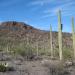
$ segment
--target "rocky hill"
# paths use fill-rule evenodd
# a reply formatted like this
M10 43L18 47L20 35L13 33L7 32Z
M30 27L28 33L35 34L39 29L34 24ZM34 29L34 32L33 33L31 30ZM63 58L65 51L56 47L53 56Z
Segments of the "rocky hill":
M26 44L28 44L34 48L38 47L37 46L37 41L38 43L38 45L40 52L44 52L42 51L46 52L45 51L49 52L50 50L50 41L49 37L50 39L49 31L44 31L33 27L22 22L11 21L5 22L0 23L0 50L4 49L8 49L7 48L8 45L11 50L14 46L15 49L16 46L20 47L20 45L22 49ZM72 48L72 37L71 33L63 33L63 49L66 50L70 50L71 52ZM57 51L56 55L57 54L59 53L57 52L58 48L58 32L52 32L53 40L53 48L55 51L56 53Z
M33 37L36 39L40 38L38 39L43 40L44 40L44 41L49 39L49 31L44 31L33 27L22 22L10 21L6 22L2 22L0 25L0 35L1 37L7 35L9 36L7 37L15 37L19 38L20 36L22 38L27 36L28 34L28 37L32 38ZM65 43L63 44L70 46L72 45L71 33L63 33L63 40ZM53 40L55 40L57 38L58 34L57 32L53 32L52 34L53 36Z

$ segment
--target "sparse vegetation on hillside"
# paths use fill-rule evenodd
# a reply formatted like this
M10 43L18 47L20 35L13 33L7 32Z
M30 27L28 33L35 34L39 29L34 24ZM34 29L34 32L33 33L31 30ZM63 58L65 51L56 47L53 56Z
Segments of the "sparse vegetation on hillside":
M4 50L11 53L11 52L13 53L17 53L15 52L19 53L21 51L20 55L22 53L23 53L24 55L25 52L24 53L22 52L28 50L28 52L30 52L32 51L33 53L31 54L37 55L44 55L49 56L51 55L50 50L50 43L49 45L50 41L50 36L51 38L50 33L51 32L46 31L42 31L38 29L36 29L30 26L23 23L15 22L16 23L12 22L4 22L6 23L1 23L0 28L0 51ZM62 43L64 50L68 49L72 51L73 50L72 47L72 40L71 36L72 37L70 33L62 33L62 41L63 41ZM54 57L58 58L59 54L58 48L59 50L58 37L58 33L56 32L52 32L52 38L53 42L52 40L53 53ZM14 28L15 27L19 29L17 30L15 30L15 31L10 28ZM62 57L64 58L68 55L64 55L65 54L64 52L63 54L64 57ZM6 30L10 29L9 30L9 31ZM5 30L4 28L5 26ZM2 26L4 27L1 27ZM27 46L28 45L30 46ZM39 54L38 53L39 51Z

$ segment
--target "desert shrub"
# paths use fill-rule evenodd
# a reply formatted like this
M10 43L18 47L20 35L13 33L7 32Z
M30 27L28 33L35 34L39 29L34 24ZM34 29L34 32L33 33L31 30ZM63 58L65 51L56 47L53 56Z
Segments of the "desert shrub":
M55 48L57 49L54 49L54 57L60 58L59 57L59 49Z
M0 72L5 72L7 70L5 66L1 64L0 65Z
M44 61L43 62L43 66L47 67L49 70L49 75L69 75L70 74L67 68L65 68L62 62L58 61L52 61L46 60Z
M56 44L56 48L58 49L59 47L60 46Z
M63 59L65 60L69 59L67 60L73 59L73 50L70 48L63 47ZM55 48L57 49L54 49L54 57L59 58L59 49Z
M43 51L45 50L41 48L37 49L39 50L39 55L46 55L46 51ZM37 50L36 49L36 51L37 51Z
M0 53L1 52L4 50L0 49Z
M50 74L53 75L69 75L69 71L63 67L59 67L61 66L57 67L53 66L49 68L50 70Z
M63 48L63 56L65 60L68 59L72 59L73 57L73 51L71 49L67 48Z
M20 55L27 59L28 59L34 55L35 53L34 47L33 49L32 47L28 45L28 46L19 47L15 48L15 53Z
M6 67L6 71L15 71L14 67Z
M0 72L12 71L16 70L12 67L6 67L5 65L1 64L0 65Z

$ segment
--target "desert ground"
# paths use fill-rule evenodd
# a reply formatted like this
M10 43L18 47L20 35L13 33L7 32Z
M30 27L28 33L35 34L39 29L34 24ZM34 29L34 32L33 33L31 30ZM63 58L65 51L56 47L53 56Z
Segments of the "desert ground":
M21 56L20 55L14 56L8 53L4 52L0 52L0 63L5 64L3 63L7 63L9 67L12 67L13 69L14 70L4 72L0 72L0 75L75 75L75 64L71 61L67 61L63 63L62 63L58 60L51 60L50 58L46 57L39 57L35 59L31 60L27 60L25 59Z

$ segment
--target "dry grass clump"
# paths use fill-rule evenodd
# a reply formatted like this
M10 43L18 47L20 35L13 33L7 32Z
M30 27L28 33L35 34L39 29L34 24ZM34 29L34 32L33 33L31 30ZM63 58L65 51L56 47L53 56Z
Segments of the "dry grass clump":
M65 68L62 62L57 60L43 60L42 62L43 66L48 67L49 71L49 74L52 75L69 75L70 74L68 70L66 69L68 68Z

